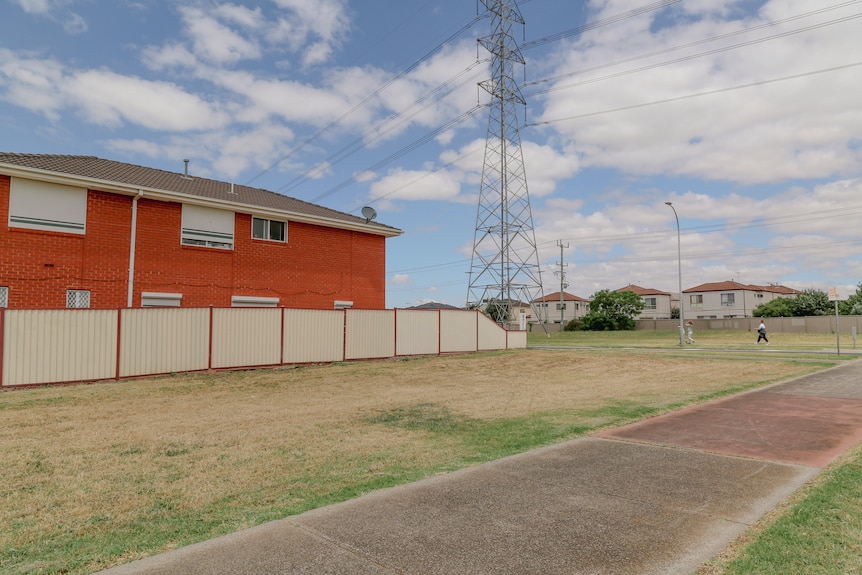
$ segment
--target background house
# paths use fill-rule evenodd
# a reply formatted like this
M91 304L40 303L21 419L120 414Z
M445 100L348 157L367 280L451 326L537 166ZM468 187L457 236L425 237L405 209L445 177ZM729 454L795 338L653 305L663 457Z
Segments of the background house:
M0 229L0 304L15 308L52 308L75 307L110 308L160 306L205 307L262 306L329 309L343 307L381 309L385 307L385 239L402 234L395 228L261 189L86 156L0 153L0 220L6 223Z
M640 315L635 319L667 319L671 318L672 311L671 304L672 295L673 294L652 288L645 288L635 285L629 285L614 291L620 292L623 291L631 291L642 297L644 304L644 308Z
M589 300L583 298L566 292L562 292L562 303L559 291L534 300L535 307L540 315L536 320L542 320L548 323L560 323L565 324L572 320L584 317L589 312Z
M783 286L769 286L747 285L732 281L723 281L703 284L683 290L684 318L689 319L710 319L751 317L754 309L759 306L769 302L778 297L794 297L799 291Z

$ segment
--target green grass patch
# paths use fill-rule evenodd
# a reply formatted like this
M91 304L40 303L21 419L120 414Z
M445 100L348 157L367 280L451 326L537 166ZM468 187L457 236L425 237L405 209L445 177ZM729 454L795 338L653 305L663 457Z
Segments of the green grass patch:
M807 492L802 499L760 533L754 542L744 549L719 572L723 575L849 575L862 573L862 449L857 448L848 461L824 472Z

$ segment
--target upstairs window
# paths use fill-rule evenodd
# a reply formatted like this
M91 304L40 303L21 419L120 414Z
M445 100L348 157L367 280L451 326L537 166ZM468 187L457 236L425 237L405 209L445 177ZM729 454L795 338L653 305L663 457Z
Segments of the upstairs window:
M90 308L90 290L67 290L66 299L66 308Z
M735 306L735 293L721 293L721 306Z
M690 295L690 306L693 308L699 308L703 306L703 297L702 293L697 295Z
M286 242L287 223L283 221L265 219L254 217L252 225L252 237L256 239L261 239L282 242Z
M657 310L657 298L653 297L644 297L644 310Z
M8 308L8 295L9 287L0 287L0 308Z
M200 246L232 250L234 242L234 212L229 211L186 204L183 204L182 215L182 224L181 243L185 245Z
M9 218L8 222L10 227L47 231L81 234L85 233L87 202L87 190L83 188L13 177L10 185Z

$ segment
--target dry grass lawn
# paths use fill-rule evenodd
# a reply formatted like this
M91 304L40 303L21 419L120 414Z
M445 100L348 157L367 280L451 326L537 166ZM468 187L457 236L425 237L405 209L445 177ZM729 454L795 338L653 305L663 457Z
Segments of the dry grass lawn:
M285 369L189 375L74 386L25 389L0 393L0 524L0 573L86 573L386 486L571 437L595 429L726 392L768 383L824 368L824 363L799 361L785 357L737 358L641 352L526 349L507 352L353 363ZM507 443L506 438L523 437L520 443Z

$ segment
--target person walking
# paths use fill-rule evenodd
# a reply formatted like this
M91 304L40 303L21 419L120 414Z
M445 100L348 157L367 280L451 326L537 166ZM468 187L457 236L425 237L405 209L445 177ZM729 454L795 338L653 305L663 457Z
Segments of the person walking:
M767 346L769 343L766 334L767 332L765 324L761 319L758 329L758 338L756 343L759 344L761 339L765 341Z
M686 343L691 344L695 343L694 342L693 333L693 322L690 320L686 322L686 326L687 336Z

